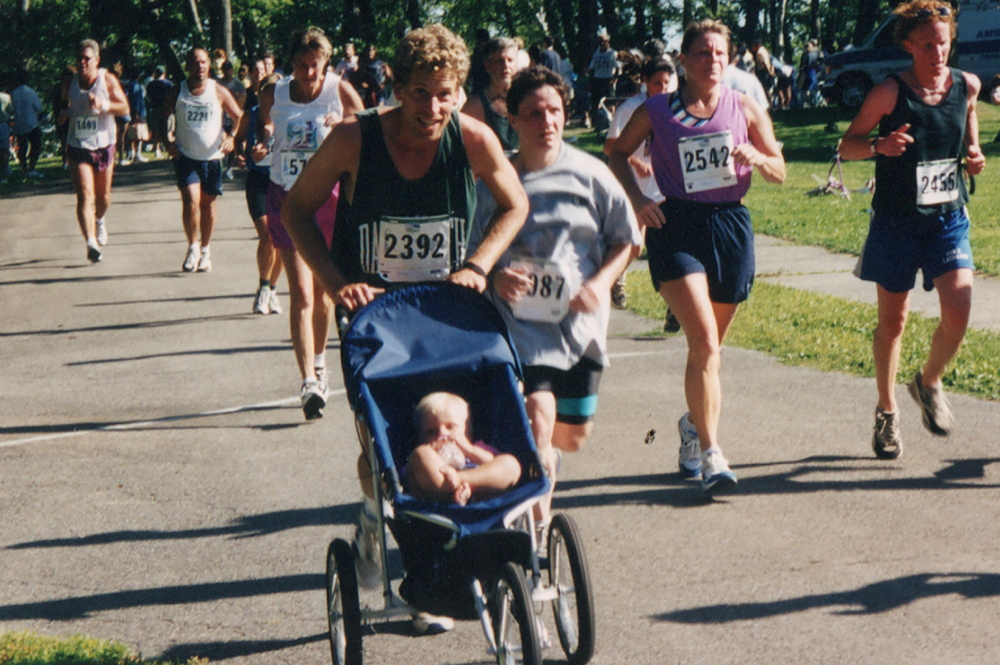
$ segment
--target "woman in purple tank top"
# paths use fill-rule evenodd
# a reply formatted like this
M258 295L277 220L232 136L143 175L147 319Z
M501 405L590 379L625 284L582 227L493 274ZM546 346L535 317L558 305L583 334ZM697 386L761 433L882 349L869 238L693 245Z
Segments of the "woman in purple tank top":
M709 494L734 487L737 481L720 449L718 435L721 395L719 376L721 362L720 347L740 303L749 296L754 274L753 233L748 213L742 204L755 168L769 182L781 184L785 177L785 164L767 112L751 99L722 85L722 77L729 60L729 30L722 22L707 20L689 25L683 36L680 59L687 77L676 93L649 98L633 115L616 142L609 160L612 170L621 181L634 206L640 225L645 228L651 278L655 287L682 325L689 347L684 387L689 411L678 422L681 443L678 467L685 478L701 478L702 489ZM666 200L660 205L643 195L628 164L628 156L648 138L656 183Z

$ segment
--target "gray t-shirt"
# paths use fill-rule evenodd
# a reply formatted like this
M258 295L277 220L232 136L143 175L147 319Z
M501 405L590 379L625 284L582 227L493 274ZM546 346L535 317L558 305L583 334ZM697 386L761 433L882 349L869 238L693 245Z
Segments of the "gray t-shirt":
M519 174L530 203L529 215L519 234L497 263L496 269L508 266L520 258L544 259L559 264L567 276L566 282L572 295L603 266L607 250L616 245L641 243L641 237L634 213L621 185L604 164L592 156L564 143L559 156L551 166L542 170ZM568 371L584 356L606 367L608 363L606 342L610 308L608 301L598 312L586 314L570 312L557 323L521 320L516 318L510 306L491 287L487 292L505 319L523 365L544 365ZM478 187L478 204L469 243L469 255L477 249L497 206L481 180Z

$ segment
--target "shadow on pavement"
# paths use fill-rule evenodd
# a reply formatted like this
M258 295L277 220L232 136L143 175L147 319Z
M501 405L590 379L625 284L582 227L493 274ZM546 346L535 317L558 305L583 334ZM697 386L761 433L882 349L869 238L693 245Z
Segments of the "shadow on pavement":
M216 321L231 321L251 318L256 315L247 313L192 317L170 320L150 321L87 327L34 330L10 332L0 332L0 338L33 336L34 335L61 335L87 333L96 333L125 330L139 330L172 326L190 325Z
M952 460L931 476L915 477L885 477L866 479L837 479L837 475L871 471L890 473L901 469L889 463L878 463L872 458L837 456L816 456L793 461L753 465L732 465L739 479L735 493L742 495L768 495L850 491L969 490L997 489L1000 484L973 482L986 477L986 466L1000 462L1000 458ZM557 484L553 507L560 509L583 508L621 504L667 505L678 508L701 506L711 501L702 495L698 482L682 480L678 473L668 473L561 481ZM790 467L787 471L764 475L750 476L739 472L768 467ZM583 490L616 487L634 488L629 490L576 493ZM637 486L649 486L653 489L633 489ZM817 475L828 477L816 479Z
M664 613L651 617L659 621L692 624L719 624L737 621L758 620L823 608L843 608L834 613L842 615L859 615L885 613L925 598L955 594L970 599L1000 596L1000 574L984 573L931 573L910 575L874 583L849 591L804 596L769 602L715 605Z
M0 616L5 621L45 620L50 621L66 621L83 619L98 613L139 607L185 605L223 600L256 597L276 594L324 590L326 577L321 573L310 573L266 578L184 585L147 589L120 591L61 599L0 606Z
M96 365L138 361L163 358L209 356L228 356L233 354L283 352L289 351L293 348L290 342L285 345L271 345L255 347L244 347L213 349L192 350L155 354L150 354L127 357L100 359L65 363L65 367ZM248 317L253 316L247 313Z
M49 539L10 545L3 549L17 550L105 545L127 542L138 542L227 537L238 539L265 536L303 527L351 525L356 522L358 507L357 502L330 506L276 511L240 517L226 526L176 530L123 530L78 537Z
M329 638L325 632L316 635L286 640L248 640L221 642L211 642L176 645L158 656L157 660L163 659L172 662L184 663L191 658L207 658L212 662L283 650L312 643L325 641Z

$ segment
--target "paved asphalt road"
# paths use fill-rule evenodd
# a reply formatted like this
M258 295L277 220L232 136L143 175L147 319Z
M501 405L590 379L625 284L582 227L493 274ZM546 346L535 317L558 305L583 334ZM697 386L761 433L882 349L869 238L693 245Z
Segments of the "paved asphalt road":
M325 548L333 536L350 536L359 494L352 474L358 446L343 393L334 393L323 420L306 425L297 404L298 384L285 317L249 315L255 283L254 236L240 191L228 184L213 246L214 272L184 275L179 197L162 162L119 173L104 264L88 265L74 219L74 199L64 185L0 203L0 629L123 640L149 657L204 656L221 663L318 665L329 662L322 585ZM649 339L637 335L656 325L614 313L611 368L604 374L598 422L589 449L566 460L555 504L575 517L584 535L594 582L598 623L597 663L741 665L835 663L997 663L1000 616L1000 548L993 540L1000 517L1000 405L953 396L959 426L948 440L927 435L903 387L899 389L906 452L894 463L874 460L869 443L875 392L873 381L780 365L765 355L731 348L724 352L722 443L740 479L738 494L710 504L676 474L676 421L682 409L683 338ZM406 622L382 624L365 641L368 664L489 663L477 623L463 623L446 636L416 638ZM560 650L546 651L549 661L563 662Z

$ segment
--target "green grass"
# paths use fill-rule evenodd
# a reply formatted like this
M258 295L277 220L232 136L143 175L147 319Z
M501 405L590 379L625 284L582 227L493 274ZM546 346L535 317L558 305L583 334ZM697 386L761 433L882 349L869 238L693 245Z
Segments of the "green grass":
M165 661L144 660L123 644L93 639L81 635L77 635L67 639L47 637L28 632L9 632L0 634L0 663L7 665L168 665ZM185 665L205 665L209 660L191 658Z
M860 253L866 234L871 197L867 194L854 194L849 201L833 196L810 197L805 193L817 187L813 175L825 182L836 144L850 123L851 115L834 108L780 112L775 115L775 129L787 161L787 181L782 185L770 185L757 176L746 200L757 232L784 238L797 243L821 246L836 252ZM976 192L968 205L972 220L971 241L977 268L985 274L1000 275L1000 145L992 142L1000 129L1000 108L981 102L978 107L981 142L987 158L987 168L976 180ZM861 188L874 173L874 160L843 163L845 183L851 190Z
M784 364L811 367L825 371L836 371L864 377L874 377L871 342L878 312L874 306L832 296L757 281L750 299L741 307L726 339L726 345L769 353ZM1000 333L969 329L964 345L943 379L948 390L986 399L1000 400L1000 377L995 368L995 359L1000 357ZM903 350L898 373L900 380L909 380L920 367L927 355L937 319L911 313L902 345ZM659 295L651 289L648 271L628 272L629 309L652 320L663 321L665 306Z

